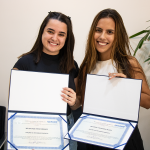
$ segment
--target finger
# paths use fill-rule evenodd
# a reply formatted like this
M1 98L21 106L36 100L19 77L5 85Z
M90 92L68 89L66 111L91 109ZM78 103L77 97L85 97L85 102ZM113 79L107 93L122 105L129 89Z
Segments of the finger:
M71 106L75 103L76 99L74 98L69 97L65 95L62 95L62 100L66 102Z
M61 92L66 95L70 94L69 93L68 91L64 90L61 91Z
M68 97L70 101L70 98L76 98L76 94L72 94L72 93L66 91L62 91L63 95L62 93L61 96L68 99Z
M67 95L61 94L62 100L68 103L70 100L70 99Z
M61 97L67 99L67 95L65 94L61 94Z
M113 77L121 77L126 78L126 75L125 75L121 73L117 73L113 74Z
M121 77L126 78L127 76L122 73L109 73L109 80L113 79L115 77Z
M74 90L70 88L65 87L62 89L72 93L76 93L75 92Z
M71 99L73 100L68 101L69 106L71 106L75 104L76 100L75 99Z
M76 98L76 94L68 93L68 96L71 98Z
M69 92L65 90L62 90L61 92L66 95L69 95L67 96L74 98L72 97L76 97L76 93L75 92L73 93Z
M126 78L127 76L125 74L121 73L117 73L116 76Z
M114 76L110 76L109 79L110 80L116 77Z
M71 101L73 99L67 95L62 94L62 96L61 94L62 98L67 99L65 100Z
M114 73L109 73L109 80L110 80L115 77L116 74Z
M62 98L63 101L69 104L69 106L72 106L76 103L74 99L74 101L69 101L68 99L64 98Z
M62 99L63 101L67 103L69 102L67 99L63 98Z

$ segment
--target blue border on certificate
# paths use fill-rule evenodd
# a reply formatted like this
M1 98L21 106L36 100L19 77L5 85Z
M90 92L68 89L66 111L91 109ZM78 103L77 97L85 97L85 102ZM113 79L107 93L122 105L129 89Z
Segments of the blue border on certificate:
M122 123L114 121L101 119L99 118L94 118L91 116L86 116L88 117L83 117L72 131L70 134L71 138L73 138L73 140L76 139L74 140L83 141L84 140L84 142L90 143L94 144L93 143L97 145L101 145L102 144L104 146L115 147L120 145L129 128L130 126L130 124L128 123ZM89 119L103 121L108 122L115 123L123 125L127 126L126 127L126 128L123 134L118 142L119 143L114 144L114 145L102 143L103 142L97 142L93 140L93 141L88 140L84 139L75 137L73 135L74 131L76 130L83 120L86 120L84 119Z
M28 116L18 115L20 116L15 115L14 117L10 119L11 123L10 121L10 143L16 147L16 148L21 149L57 149L59 150L64 148L64 142L63 135L62 124L62 120L59 116L57 117L43 117L39 116L41 117L37 116ZM37 147L33 146L35 147L31 146L20 146L16 145L13 141L13 121L17 118L27 118L42 119L54 119L58 121L60 125L60 131L61 139L61 143L62 144L58 145L58 147ZM14 147L10 145L11 148L15 148Z

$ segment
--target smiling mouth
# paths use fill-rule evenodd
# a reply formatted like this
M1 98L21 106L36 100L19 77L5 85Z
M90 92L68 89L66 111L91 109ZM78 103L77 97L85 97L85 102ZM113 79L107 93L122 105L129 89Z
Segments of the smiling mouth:
M98 44L104 46L108 44L108 43L105 42L101 42L97 41Z
M50 42L48 43L54 46L58 45L59 44L55 43Z

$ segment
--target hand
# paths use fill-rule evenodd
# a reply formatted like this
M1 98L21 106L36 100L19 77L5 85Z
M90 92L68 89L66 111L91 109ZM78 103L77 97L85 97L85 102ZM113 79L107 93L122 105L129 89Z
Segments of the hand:
M118 77L127 78L127 76L125 74L121 73L109 73L109 80L113 79L114 77Z
M68 103L70 105L68 106L72 106L75 105L76 101L76 93L74 92L75 91L70 88L65 87L64 89L63 87L62 93L64 94L61 94L62 98L62 100Z

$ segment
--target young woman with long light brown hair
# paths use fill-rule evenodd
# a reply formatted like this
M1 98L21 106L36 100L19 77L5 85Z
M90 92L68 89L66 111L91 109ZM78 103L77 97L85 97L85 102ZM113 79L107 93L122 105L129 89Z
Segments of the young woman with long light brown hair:
M131 56L130 49L129 39L122 19L120 15L116 10L110 9L105 9L98 13L94 19L89 32L86 48L86 53L83 61L81 65L78 77L78 83L77 94L81 96L81 101L84 106L84 97L86 78L87 73L94 74L105 75L109 75L110 79L113 80L113 78L118 76L128 78L143 79L142 85L141 100L140 106L146 108L150 108L150 91L146 81L146 79L143 71L137 60ZM132 135L125 148L125 150L144 150L143 145L141 137L137 126ZM100 147L91 145L87 145L87 150L102 150L107 148Z

